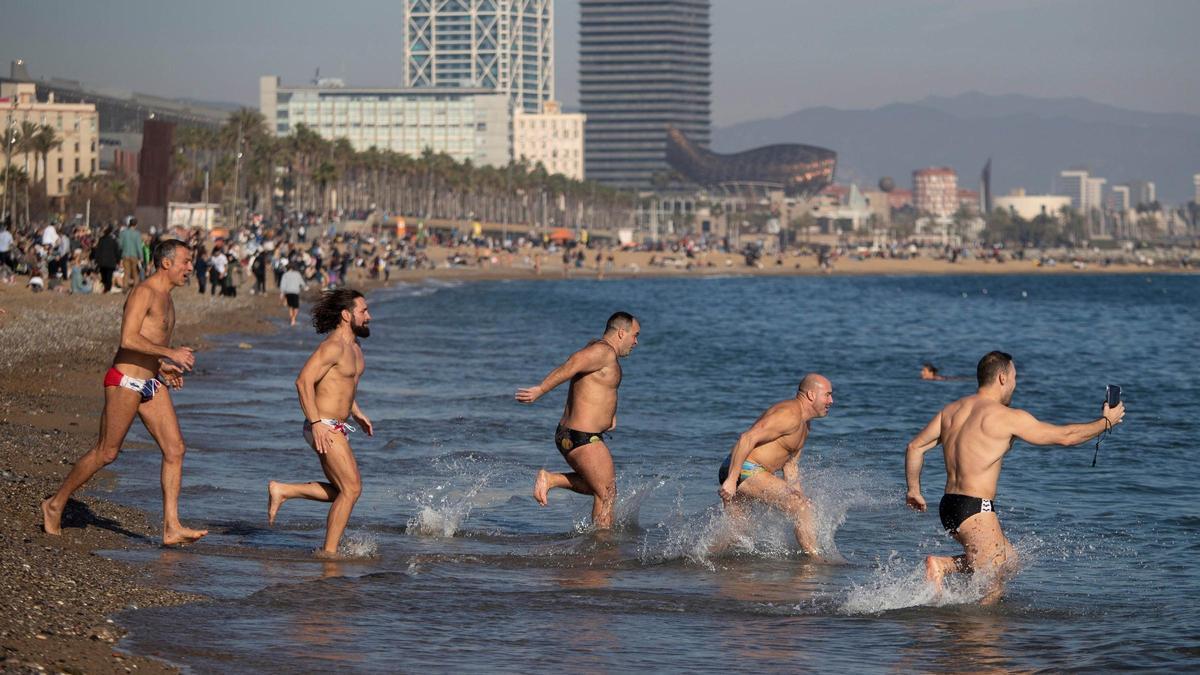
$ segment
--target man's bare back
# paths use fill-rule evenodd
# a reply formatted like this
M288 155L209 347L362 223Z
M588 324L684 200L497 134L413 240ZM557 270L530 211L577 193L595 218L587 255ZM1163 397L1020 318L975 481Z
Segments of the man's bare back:
M772 473L782 470L786 462L798 460L811 429L811 420L805 416L800 402L796 399L790 399L775 404L764 413L764 417L770 416L778 418L781 426L786 430L783 435L755 447L748 455L747 460L756 463Z

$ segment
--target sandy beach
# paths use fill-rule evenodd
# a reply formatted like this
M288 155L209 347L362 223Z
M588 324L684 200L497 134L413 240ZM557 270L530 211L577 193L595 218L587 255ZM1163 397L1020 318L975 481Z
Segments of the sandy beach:
M781 257L769 256L762 258L758 267L747 266L742 255L734 253L702 252L689 259L684 253L613 250L611 264L605 262L602 277L609 278L722 276L735 275L902 275L985 274L1084 274L1195 273L1194 267L1116 263L1084 262L1078 265L1064 258L1052 265L1043 265L1032 259L999 262L976 258L964 258L955 262L923 256L906 259L844 256L833 260L830 268L821 268L815 255L787 253ZM448 280L592 278L600 276L591 250L583 267L562 264L561 253L510 253L482 250L477 254L474 248L430 247L427 251L429 258L439 264L436 269L404 270L393 271L390 278L409 281L432 278ZM473 264L448 266L444 263L456 254Z
M123 294L76 296L30 292L18 284L0 286L0 438L0 558L7 573L0 581L0 639L6 671L127 672L172 672L170 665L150 659L124 655L113 649L124 631L108 617L122 609L190 602L201 598L150 585L144 572L132 566L104 559L94 551L158 547L158 524L148 515L95 497L96 488L111 486L116 476L105 471L71 502L64 518L64 537L49 537L40 531L38 503L55 489L73 461L94 442L102 398L100 378L111 359L117 338ZM1032 261L991 262L930 260L840 259L829 272L820 269L812 256L765 260L762 268L746 268L740 256L709 254L693 259L690 271L683 255L670 256L665 266L650 264L652 255L661 261L663 253L617 252L605 278L762 274L915 274L1140 273L1180 271L1132 265L1039 267ZM234 299L198 296L192 286L175 291L178 321L175 343L203 347L204 336L220 333L252 333L274 330L270 319L285 315L273 290L259 297L243 294ZM477 266L397 271L391 275L392 282L428 279L458 280L596 278L595 266L564 269L559 256L545 254L539 275L522 257L501 253ZM203 516L183 508L185 520L201 526ZM431 250L431 259L443 262L451 249ZM351 276L362 288L376 285ZM197 355L201 374L206 355Z

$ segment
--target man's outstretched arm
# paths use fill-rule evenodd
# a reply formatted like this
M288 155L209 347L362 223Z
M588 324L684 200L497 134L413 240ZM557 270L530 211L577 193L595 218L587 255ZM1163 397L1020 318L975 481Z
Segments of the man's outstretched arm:
M541 383L533 387L518 389L515 396L516 400L523 403L532 403L551 390L579 374L584 374L597 371L603 368L613 355L612 349L599 343L595 343L576 352L565 362L550 372Z
M927 507L926 502L921 493L920 476L923 465L924 454L938 445L940 438L942 423L940 411L910 442L906 448L905 469L907 488L906 503L912 508L923 513Z
M1091 422L1062 425L1055 425L1040 421L1031 414L1023 410L1010 410L1006 421L1011 425L1011 434L1031 444L1040 445L1074 446L1089 440L1120 423L1125 413L1124 403L1119 403L1117 407L1111 409L1105 401L1102 410L1102 417Z

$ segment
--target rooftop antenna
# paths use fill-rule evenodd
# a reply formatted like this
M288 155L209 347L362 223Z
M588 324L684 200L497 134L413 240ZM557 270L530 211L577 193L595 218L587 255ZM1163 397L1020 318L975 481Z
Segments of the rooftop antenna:
M318 85L320 78L320 67L316 67L315 74L312 82L313 86Z

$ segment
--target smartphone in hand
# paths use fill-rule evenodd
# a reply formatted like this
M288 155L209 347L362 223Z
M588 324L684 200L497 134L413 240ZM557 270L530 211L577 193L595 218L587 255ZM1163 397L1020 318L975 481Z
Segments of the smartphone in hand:
M1106 386L1106 401L1109 408L1114 408L1121 403L1121 386L1111 384Z

